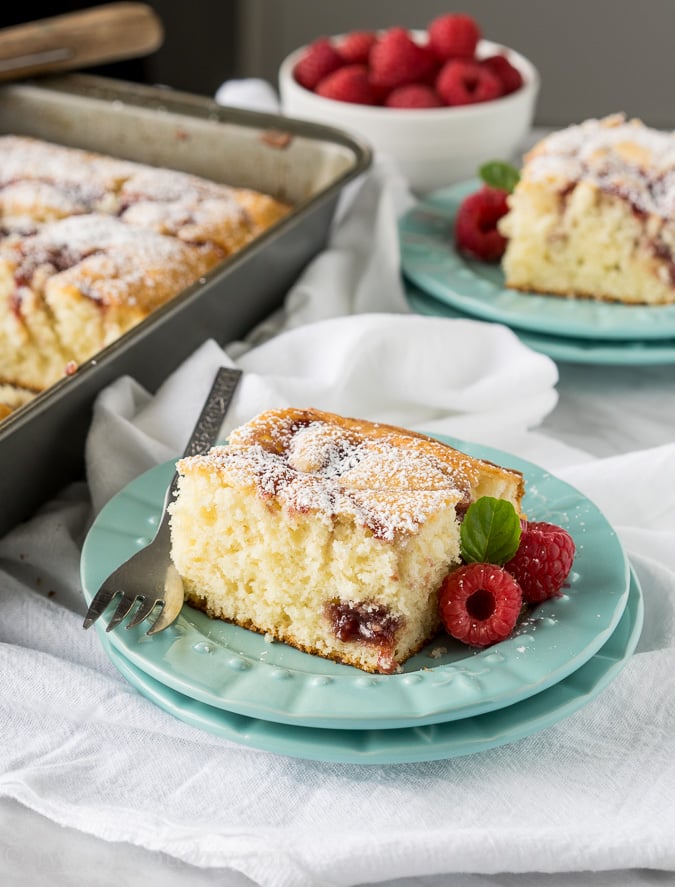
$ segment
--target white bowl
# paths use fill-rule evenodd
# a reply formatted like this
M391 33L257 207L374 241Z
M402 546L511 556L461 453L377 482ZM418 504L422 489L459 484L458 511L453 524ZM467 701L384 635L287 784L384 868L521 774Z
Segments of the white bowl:
M521 73L524 83L516 92L492 101L462 106L412 110L361 105L324 98L300 86L291 73L305 46L288 55L279 68L279 88L283 113L289 116L329 124L357 135L369 142L376 152L386 153L393 158L415 192L424 193L475 176L479 165L490 160L511 161L531 128L540 81L537 70L526 58L513 50L487 40L480 40L477 55L483 57L502 52Z

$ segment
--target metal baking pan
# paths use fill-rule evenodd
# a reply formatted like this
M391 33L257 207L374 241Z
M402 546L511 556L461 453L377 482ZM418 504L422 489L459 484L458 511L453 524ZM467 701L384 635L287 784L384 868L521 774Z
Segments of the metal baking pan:
M27 517L69 481L82 477L84 445L96 393L116 378L128 373L151 392L206 339L214 338L222 344L243 337L282 303L285 293L307 263L325 246L339 195L346 184L370 167L371 149L340 130L282 116L222 107L208 98L94 76L77 74L0 87L0 132L33 136L130 160L184 171L229 184L255 188L291 203L294 209L286 218L226 260L104 350L0 423L0 534Z

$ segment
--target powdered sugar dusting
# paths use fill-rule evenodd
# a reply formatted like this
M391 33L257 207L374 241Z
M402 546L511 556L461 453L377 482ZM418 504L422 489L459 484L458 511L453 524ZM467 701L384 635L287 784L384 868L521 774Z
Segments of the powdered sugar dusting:
M675 134L649 128L636 120L627 121L621 114L599 120L592 119L552 134L540 142L528 155L522 179L534 181L545 179L566 183L589 182L605 192L617 194L630 202L637 210L667 218L675 217Z
M378 537L390 542L397 536L413 534L438 509L455 505L463 499L463 493L449 481L445 490L403 489L353 489L337 475L326 475L320 472L311 474L292 468L284 455L269 452L258 445L243 448L233 447L214 448L208 455L194 457L195 464L208 463L209 467L225 473L230 483L240 486L255 486L259 495L265 499L274 498L287 512L312 513L319 519L330 521L340 515L352 517L359 524L367 527Z
M18 179L36 179L45 181L76 182L99 182L103 188L109 188L117 181L132 174L140 165L75 148L69 148L29 137L7 135L3 137L0 143L0 187Z
M90 204L81 190L67 189L49 182L37 181L18 181L7 184L0 191L0 209L4 219L24 215L35 218L36 213L39 217L56 218L87 212Z
M27 137L3 136L0 141L0 202L4 190L12 187L19 183L32 183L38 197L38 186L49 189L49 201L52 205L75 212L96 211L111 192L116 191L120 183L137 168L136 164L72 148L67 148Z
M235 190L227 186L209 182L188 174L164 169L144 168L125 181L120 191L121 216L126 223L152 229L190 241L201 242L211 240L230 253L253 235L253 220L237 199Z
M461 510L468 505L477 473L476 460L435 440L385 426L308 411L290 409L268 412L230 434L230 446L216 447L207 454L179 462L179 471L189 471L200 466L222 473L230 484L254 488L262 499L275 499L288 512L313 513L319 519L330 521L341 515L350 517L386 541L414 534L439 509L451 507Z
M236 206L235 191L230 187L198 178L189 174L173 170L147 167L138 167L123 183L120 193L124 201L133 202L140 199L151 199L165 204L183 200L194 201L206 198L229 200Z
M282 205L262 194L204 179L181 171L157 168L21 136L0 136L0 211L6 230L20 232L28 230L27 219L39 222L75 215L103 213L121 218L133 228L145 228L192 243L216 245L226 255L242 247L266 226L255 216L256 200L262 205L279 208L279 216L283 214ZM269 224L277 219L270 215Z
M78 215L45 224L32 236L15 238L9 237L0 248L0 255L15 267L17 276L29 279L37 267L48 265L55 271L59 272L71 267L94 253L116 251L130 256L137 262L139 270L143 265L156 266L182 258L183 246L150 230L136 230L124 224L114 217L95 214Z

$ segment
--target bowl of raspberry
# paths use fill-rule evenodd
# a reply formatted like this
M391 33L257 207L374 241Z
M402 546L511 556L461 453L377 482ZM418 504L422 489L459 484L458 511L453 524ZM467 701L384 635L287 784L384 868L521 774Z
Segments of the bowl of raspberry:
M379 31L354 31L338 36L320 37L289 55L280 65L279 88L284 114L338 127L364 139L379 153L391 156L415 192L424 193L472 177L480 164L497 158L514 159L532 124L540 80L536 67L517 51L483 38L475 18L459 13L450 13L436 17L424 30L410 30L397 26Z

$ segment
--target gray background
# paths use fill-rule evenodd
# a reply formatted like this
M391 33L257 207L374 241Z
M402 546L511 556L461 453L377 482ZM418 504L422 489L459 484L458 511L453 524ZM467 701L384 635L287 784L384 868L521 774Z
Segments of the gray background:
M275 85L280 61L292 50L318 36L338 33L357 28L385 28L396 24L424 28L436 15L451 11L470 13L478 20L486 37L518 49L538 67L543 81L534 124L542 126L557 126L619 111L642 118L647 124L664 129L675 129L675 0L466 0L455 5L447 0L149 0L165 24L165 42L158 52L147 58L107 67L102 73L143 82L157 83L212 96L222 81L232 77L263 77ZM24 0L19 4L0 3L0 27L99 4L94 0Z
M319 35L330 34L361 27L384 27L394 24L422 28L438 14L449 11L470 12L482 26L485 37L510 46L527 56L538 68L543 81L535 123L548 127L619 111L639 117L652 126L675 129L675 0L498 0L468 0L457 5L434 0L260 0L240 0L238 12L235 70L238 74L262 76L274 82L279 62L289 51Z

